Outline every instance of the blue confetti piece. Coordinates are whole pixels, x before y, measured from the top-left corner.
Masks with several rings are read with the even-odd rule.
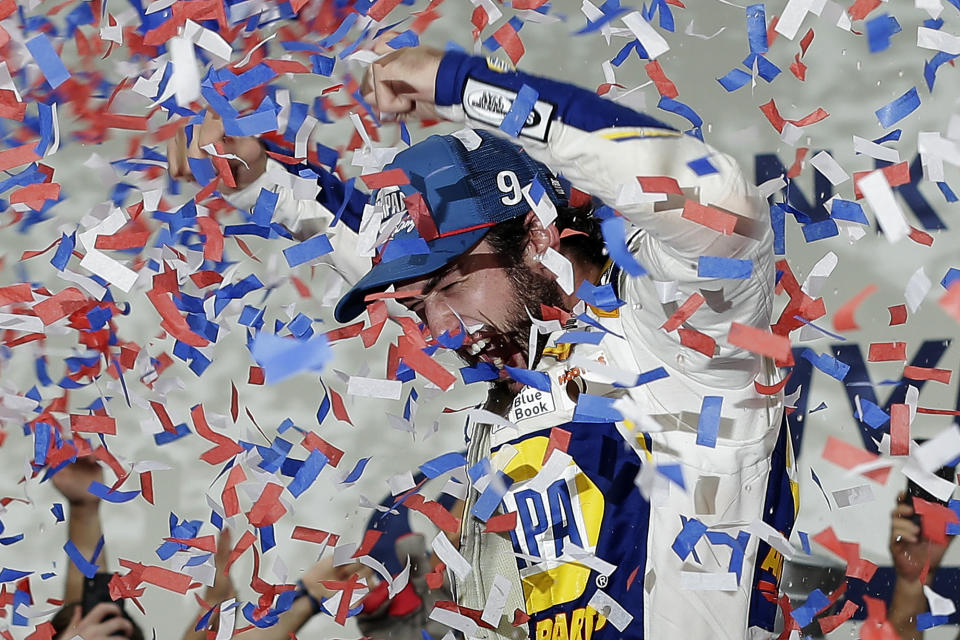
[[[272,221],[279,196],[278,193],[262,188],[259,193],[252,212],[251,222],[260,227],[269,227]]]
[[[486,487],[479,497],[471,510],[471,514],[486,523],[500,504],[504,495],[513,483],[513,479],[501,471],[497,471],[495,475],[490,480]]]
[[[798,535],[800,539],[802,548],[807,555],[811,555],[812,553],[808,534],[802,531],[798,531]]]
[[[62,503],[54,503],[51,509],[51,511],[55,518],[57,523],[65,521],[65,519],[63,507]]]
[[[68,556],[80,572],[87,578],[93,578],[99,569],[99,567],[86,559],[76,546],[72,540],[68,540],[63,548]],[[2,572],[0,572],[0,581],[2,581]]]
[[[952,284],[960,279],[960,269],[950,267],[940,282],[940,285],[945,289],[949,289]]]
[[[953,55],[940,51],[929,61],[925,62],[924,67],[924,78],[928,87],[928,90],[932,92],[935,82],[937,72],[942,65],[957,58],[959,54]]]
[[[812,622],[815,615],[830,604],[829,598],[819,589],[814,589],[809,595],[805,603],[799,607],[793,610],[793,617],[802,628],[806,626]]]
[[[342,484],[350,484],[356,482],[362,475],[371,457],[362,458],[357,462],[355,466],[342,482]]]
[[[585,393],[581,393],[577,398],[577,402],[572,419],[574,422],[597,423],[610,423],[623,420],[622,414],[612,406],[617,399],[613,398],[593,395]]]
[[[97,481],[92,481],[88,489],[89,493],[98,497],[108,502],[115,503],[122,503],[127,502],[135,498],[140,494],[140,490],[128,491],[111,491],[109,487]]]
[[[467,470],[468,476],[472,483],[476,484],[479,480],[481,478],[489,474],[491,467],[489,458],[485,457],[480,460]]]
[[[506,114],[504,116],[499,128],[511,137],[517,137],[527,122],[535,104],[539,97],[539,93],[533,88],[528,85],[524,84],[521,88]]]
[[[54,139],[54,131],[53,106],[37,101],[38,113],[40,120],[40,128],[41,138],[34,150],[37,155],[44,156],[52,144]]]
[[[401,139],[406,145],[411,146],[411,139],[409,131],[404,121],[400,121],[400,129]]]
[[[584,331],[566,331],[556,339],[556,344],[584,344],[599,345],[606,334],[602,332]]]
[[[781,73],[781,69],[765,57],[753,54],[749,54],[743,61],[743,65],[748,69],[753,70],[755,65],[757,75],[767,82],[771,82]]]
[[[274,530],[272,525],[262,527],[258,528],[260,540],[261,551],[265,553],[276,546]]]
[[[952,190],[946,182],[941,181],[936,183],[941,192],[944,196],[947,202],[952,203],[958,201],[958,197]]]
[[[921,103],[915,86],[901,96],[886,105],[875,111],[875,113],[881,125],[885,128],[889,127],[903,119],[917,109]]]
[[[638,40],[634,40],[624,45],[615,57],[611,61],[613,66],[618,67],[628,58],[630,53],[635,50],[638,52],[638,56],[645,60],[646,56],[642,52],[641,54],[642,48]]]
[[[626,220],[618,215],[603,220],[601,224],[602,235],[609,254],[614,263],[631,276],[638,277],[648,273],[628,249],[626,241]]]
[[[165,430],[158,433],[154,434],[155,443],[159,446],[164,445],[179,439],[192,433],[186,424],[182,423],[175,426],[175,432],[172,433]]]
[[[689,518],[684,523],[681,531],[676,537],[671,547],[681,560],[686,560],[696,545],[707,530],[707,526],[695,518]]]
[[[283,253],[290,267],[292,268],[316,259],[333,251],[330,241],[326,234],[318,234],[312,238],[283,250]]]
[[[760,3],[746,6],[746,22],[749,47],[750,52],[754,54],[761,54],[768,51],[768,43],[764,4]]]
[[[634,385],[631,386],[639,386],[661,379],[669,377],[668,373],[664,367],[660,367],[643,373],[638,376]]]
[[[399,49],[418,46],[420,42],[419,37],[414,31],[408,29],[393,38],[387,42],[387,45],[393,49]]]
[[[943,625],[948,623],[950,617],[945,615],[934,615],[929,612],[923,612],[916,615],[916,627],[919,632],[933,627]]]
[[[840,233],[834,220],[830,219],[814,222],[802,226],[803,234],[806,242],[812,242],[823,239],[836,236]]]
[[[831,217],[838,219],[864,224],[870,224],[860,204],[855,202],[838,199],[834,199],[831,211]]]
[[[679,464],[663,464],[656,467],[656,471],[678,486],[683,490],[685,490],[685,483],[683,477],[682,466]]]
[[[424,239],[417,235],[395,237],[387,243],[381,254],[381,263],[387,263],[400,258],[415,255],[426,255],[430,253],[429,247]]]
[[[465,384],[470,384],[483,381],[495,380],[499,378],[499,371],[492,363],[482,362],[476,365],[460,368],[459,372]]]
[[[611,312],[625,304],[622,300],[618,299],[611,283],[597,286],[592,284],[585,279],[575,292],[576,296],[588,304],[592,306],[607,312]]]
[[[705,396],[702,401],[698,422],[697,437],[696,441],[698,445],[714,448],[716,445],[719,426],[721,418],[721,411],[723,398],[720,396]]]
[[[463,454],[455,452],[448,452],[432,459],[419,466],[420,469],[426,477],[432,479],[458,468],[466,466],[467,461]]]
[[[16,581],[33,574],[33,571],[22,571],[13,569],[6,567],[2,567],[0,570],[0,583]]]
[[[317,54],[309,56],[312,66],[313,73],[327,77],[331,76],[335,67],[336,57],[328,56]]]
[[[40,68],[41,72],[51,87],[55,89],[70,78],[70,73],[55,50],[51,42],[45,34],[41,33],[25,42],[27,48]]]
[[[658,108],[682,116],[691,122],[694,127],[700,127],[703,123],[702,119],[692,108],[685,104],[674,99],[662,96],[658,104]]]
[[[52,438],[52,434],[53,430],[52,426],[44,422],[37,422],[34,427],[34,466],[41,467],[46,464],[47,456]]]
[[[842,381],[850,370],[850,366],[826,354],[817,354],[807,347],[801,354],[802,357],[810,362],[819,370],[836,379]]]
[[[550,376],[544,372],[508,366],[503,367],[514,380],[523,384],[545,392],[550,392]]]
[[[298,497],[312,485],[318,476],[323,467],[327,464],[328,458],[316,449],[311,451],[309,455],[287,488],[294,497]]]
[[[700,256],[698,259],[698,270],[697,275],[702,278],[743,279],[747,279],[751,276],[753,267],[753,261],[714,256]]]
[[[896,34],[902,31],[901,27],[896,18],[887,14],[882,14],[866,21],[865,25],[866,29],[870,52],[874,53],[888,49],[891,43],[891,37]]]
[[[709,160],[709,155],[689,162],[686,165],[699,176],[703,176],[718,173],[718,171]]]
[[[890,420],[890,416],[884,410],[874,403],[867,399],[861,396],[859,400],[863,415],[858,411],[854,411],[854,417],[858,419],[874,429],[878,429],[885,425]]]
[[[332,353],[325,335],[321,334],[305,340],[281,337],[267,332],[259,332],[254,338],[250,347],[253,358],[264,371],[267,384],[275,384],[302,372],[320,372],[331,358]]]
[[[210,158],[198,158],[188,157],[188,162],[191,172],[199,184],[205,186],[218,177],[217,173]]]
[[[778,204],[773,204],[770,209],[771,224],[774,235],[773,248],[775,255],[785,255],[785,211],[784,207]]]

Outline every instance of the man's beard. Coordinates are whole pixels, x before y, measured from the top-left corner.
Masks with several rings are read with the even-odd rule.
[[[520,262],[506,268],[510,278],[512,291],[506,293],[513,301],[508,310],[506,319],[499,328],[487,325],[469,336],[464,346],[457,350],[457,354],[469,365],[474,366],[481,362],[490,362],[499,367],[508,364],[526,366],[529,361],[529,336],[533,324],[527,312],[534,317],[541,317],[541,305],[563,308],[564,302],[563,294],[556,280],[535,272],[525,263]],[[531,366],[535,367],[549,336],[538,333],[534,359]],[[479,353],[473,354],[469,345],[486,341],[486,345]]]

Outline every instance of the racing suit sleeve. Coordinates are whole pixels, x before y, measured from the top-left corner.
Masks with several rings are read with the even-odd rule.
[[[449,51],[441,61],[436,84],[436,103],[442,116],[508,136],[498,127],[523,86],[531,87],[538,96],[515,142],[573,185],[619,211],[635,228],[629,247],[651,278],[626,278],[622,299],[640,302],[636,332],[649,350],[702,382],[737,388],[752,382],[760,369],[760,357],[725,342],[732,321],[769,329],[774,279],[772,239],[766,204],[732,158],[691,135],[684,135],[653,118],[569,84],[504,69],[500,63]],[[703,294],[711,311],[694,314],[685,325],[713,337],[718,347],[713,359],[693,351],[682,364],[675,363],[679,337],[658,329],[680,303],[697,290]],[[700,277],[697,267],[701,255],[752,261],[750,276],[739,279]],[[661,202],[637,193],[638,178],[673,178],[683,193],[657,196]],[[685,208],[705,207],[714,215],[736,222],[732,233],[725,233],[682,216]],[[690,163],[704,158],[716,171],[698,173]]]

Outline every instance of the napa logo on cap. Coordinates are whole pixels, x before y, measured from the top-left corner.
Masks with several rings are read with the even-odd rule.
[[[376,198],[376,206],[381,212],[381,220],[377,243],[381,245],[397,236],[415,230],[416,224],[408,209],[406,202],[406,196],[398,186],[389,186],[379,189]]]

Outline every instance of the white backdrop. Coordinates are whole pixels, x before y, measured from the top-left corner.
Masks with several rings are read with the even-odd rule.
[[[811,200],[816,171],[808,161],[819,150],[828,150],[848,174],[874,168],[874,159],[854,153],[853,135],[872,140],[901,127],[900,142],[886,143],[910,163],[917,157],[919,132],[948,133],[951,115],[960,113],[957,70],[949,64],[941,66],[933,93],[924,85],[923,66],[936,52],[916,47],[917,29],[931,15],[905,1],[884,3],[868,17],[890,13],[903,27],[886,50],[870,53],[861,20],[849,31],[834,25],[839,5],[828,0],[820,16],[808,14],[794,40],[779,35],[766,57],[784,71],[770,83],[760,79],[730,93],[715,80],[741,64],[748,52],[744,8],[721,0],[688,0],[686,8],[671,6],[677,30],[658,29],[671,47],[658,61],[684,101],[702,117],[706,140],[737,157],[752,172],[757,154],[775,154],[789,168],[799,146],[811,149],[793,185]],[[391,428],[385,413],[400,414],[400,403],[349,396],[336,372],[384,377],[385,348],[365,350],[356,338],[337,345],[323,380],[344,395],[354,426],[328,418],[319,428],[314,417],[320,400],[316,375],[303,375],[274,386],[247,385],[247,368],[252,364],[235,302],[224,314],[218,343],[205,350],[214,363],[198,378],[177,358],[151,390],[128,374],[129,393],[143,399],[162,399],[175,423],[189,422],[189,408],[202,402],[217,429],[235,438],[267,444],[242,408],[236,426],[229,418],[231,381],[238,386],[240,401],[269,438],[286,417],[344,449],[346,470],[362,457],[373,457],[358,483],[344,489],[335,470],[327,469],[276,528],[277,547],[266,555],[262,575],[281,580],[284,566],[291,580],[315,559],[316,547],[288,539],[297,524],[333,531],[349,539],[359,533],[371,510],[358,506],[362,495],[376,502],[389,491],[385,479],[462,445],[462,417],[442,415],[435,435],[432,429],[442,407],[459,408],[476,401],[481,390],[468,388],[421,403],[414,434]],[[791,268],[801,282],[824,254],[835,252],[839,264],[820,290],[829,313],[817,323],[832,331],[831,314],[870,283],[878,287],[855,314],[861,329],[842,333],[866,355],[870,342],[907,341],[908,362],[923,341],[949,340],[958,334],[958,324],[936,304],[943,291],[938,283],[950,267],[960,267],[954,219],[959,211],[927,180],[918,187],[949,229],[930,232],[935,241],[930,248],[905,239],[893,244],[870,228],[855,242],[847,233],[808,244],[791,215],[786,222],[786,249]],[[105,378],[69,394],[70,411],[77,412],[101,394],[110,396],[109,413],[117,418],[119,436],[107,438],[112,451],[126,461],[157,460],[173,468],[155,473],[156,507],[140,499],[101,508],[112,569],[120,556],[148,564],[159,562],[153,552],[167,532],[168,515],[205,520],[210,514],[203,493],[216,482],[218,469],[197,460],[208,444],[193,435],[158,448],[150,435],[160,427],[149,410],[126,406],[121,388]],[[797,528],[812,535],[831,525],[841,539],[860,542],[864,558],[888,565],[886,539],[894,496],[905,480],[895,472],[886,486],[852,476],[820,457],[830,434],[862,447],[861,432],[840,382],[814,371],[808,407],[826,406],[806,416],[799,470],[802,506]],[[94,168],[93,154],[110,161],[126,157],[133,132],[115,130],[107,144],[93,146],[70,139],[69,132],[85,127],[60,106],[61,150],[42,161],[52,167],[66,197],[49,211],[52,217],[22,233],[12,224],[0,231],[5,263],[1,286],[29,280],[56,292],[71,284],[58,277],[47,255],[18,264],[22,250],[45,248],[63,232],[71,233],[96,204],[107,199],[119,175]],[[37,602],[62,596],[61,579],[40,580],[40,572],[65,572],[65,526],[55,524],[49,508],[58,495],[37,477],[20,484],[33,453],[33,439],[22,434],[22,420],[4,411],[0,496],[24,498],[0,510],[4,537],[24,533],[25,539],[0,549],[0,566],[35,571],[31,584]],[[606,80],[600,63],[613,57],[627,41],[618,20],[609,45],[600,33],[574,36],[585,20],[576,2],[555,1],[543,23],[528,19],[519,35],[527,48],[519,68],[595,88]],[[325,269],[300,266],[291,272],[312,285],[313,299],[298,298],[280,251],[289,243],[246,237],[251,249],[263,262],[257,265],[228,242],[228,258],[239,262],[234,282],[252,272],[274,288],[265,302],[261,291],[249,295],[244,302],[266,308],[268,322],[302,313],[323,320],[314,330],[333,328],[330,308],[321,303],[331,279]],[[1,350],[0,379],[4,394],[22,395],[37,383],[33,360],[46,353],[52,379],[61,378],[64,356],[76,355],[75,331],[60,329],[62,321],[48,329],[49,340]],[[155,355],[172,350],[172,339],[159,336],[159,318],[143,294],[147,280],[127,295],[114,288],[118,300],[130,300],[132,313],[116,320],[117,334]],[[143,600],[148,613],[141,623],[162,638],[175,637],[197,609],[191,600],[149,586]],[[614,71],[625,101],[685,130],[689,122],[656,108],[659,96],[644,69],[645,62],[633,54]],[[470,16],[475,6],[462,0],[447,0],[422,40],[441,47],[449,40],[472,49]],[[796,120],[822,106],[830,117],[804,128],[797,140],[783,141],[758,108],[773,97],[783,117]],[[890,328],[887,307],[903,303],[908,280],[921,266],[933,286],[906,324]],[[23,94],[37,77],[36,65],[16,42],[24,37],[17,15],[0,22],[15,41],[4,51],[11,70],[26,66],[28,73],[13,80]],[[124,77],[147,76],[153,62],[133,59],[123,46],[97,66],[112,87]],[[349,69],[359,74],[359,64],[338,61],[334,79],[286,76],[275,83],[289,88],[293,99],[307,102]],[[882,128],[873,112],[915,86],[923,105],[894,127]],[[827,492],[869,484],[874,500],[842,509],[827,501],[810,479],[814,469]],[[957,376],[948,385],[929,381],[920,392],[919,406],[952,409],[957,405]],[[328,146],[344,146],[353,130],[348,122],[318,125],[312,136]],[[125,88],[114,99],[113,112],[145,115],[150,101]],[[912,426],[912,437],[930,437],[951,424],[951,417],[919,415]],[[300,637],[357,637],[358,631],[316,619]],[[809,28],[816,34],[802,61],[808,66],[805,82],[788,71]],[[871,363],[866,367],[872,380],[900,379],[903,363]],[[135,185],[124,205],[140,201],[140,193],[165,186],[131,174],[126,179]],[[945,1],[943,32],[960,34],[960,9]],[[826,354],[839,340],[827,337],[802,341],[796,331],[793,343]],[[105,9],[126,24],[137,24],[126,3],[110,0]],[[821,4],[776,0],[766,3],[767,22],[792,6]],[[248,553],[232,571],[242,589],[253,567]],[[936,366],[954,370],[959,347],[950,344]],[[419,0],[412,6],[400,5],[384,23],[391,23],[428,4]],[[55,3],[22,6],[25,16],[46,15]],[[382,146],[400,144],[396,127],[384,126]],[[62,55],[71,72],[80,69],[72,42]],[[834,189],[843,199],[854,200],[851,179]],[[946,181],[960,190],[956,168],[947,164]],[[61,394],[57,387],[40,388],[45,404]],[[515,12],[499,5],[506,16],[483,32],[484,39]],[[960,552],[953,548],[944,564],[960,564]],[[272,41],[269,57],[281,58],[285,52]],[[31,628],[11,627],[15,638],[26,637]],[[881,406],[892,386],[877,386]],[[282,22],[260,28],[261,36],[272,34]],[[906,207],[908,223],[919,228],[920,221]],[[340,163],[353,173],[348,152]],[[8,209],[1,220],[11,223],[15,213]],[[86,275],[74,259],[69,268]],[[164,121],[154,115],[152,130]],[[123,488],[138,488],[133,478]],[[313,1],[303,11],[317,11]]]

